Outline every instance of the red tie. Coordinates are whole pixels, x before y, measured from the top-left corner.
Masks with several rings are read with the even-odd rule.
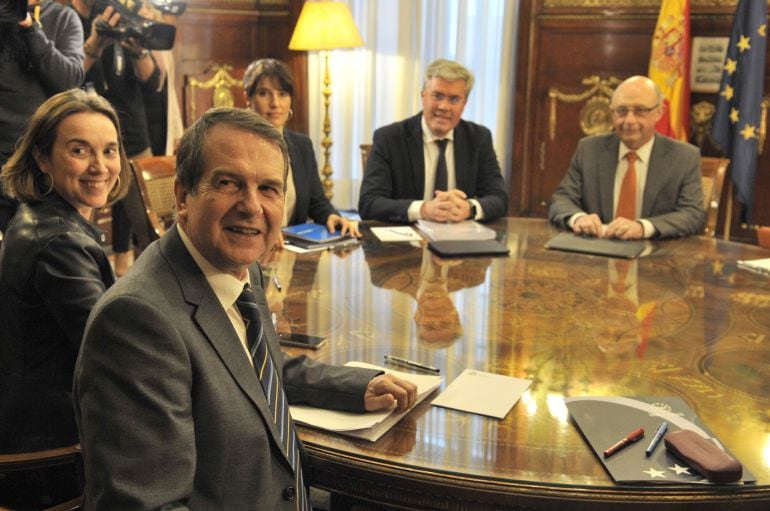
[[[635,162],[639,156],[634,152],[630,152],[625,155],[628,162],[627,170],[622,182],[615,217],[623,217],[632,220],[636,218],[636,187],[637,181],[636,177]]]

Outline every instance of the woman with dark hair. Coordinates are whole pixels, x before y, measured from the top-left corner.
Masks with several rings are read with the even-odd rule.
[[[0,176],[6,192],[21,203],[5,234],[0,251],[0,427],[0,452],[20,452],[67,446],[78,442],[71,392],[74,368],[86,322],[92,306],[116,279],[102,245],[105,236],[90,223],[94,210],[123,197],[130,183],[128,162],[122,145],[117,114],[105,99],[95,94],[73,89],[52,96],[38,108],[31,118],[14,154],[2,169]]]
[[[310,218],[315,222],[325,224],[330,232],[334,232],[339,228],[343,234],[349,233],[355,236],[360,236],[356,223],[349,221],[340,215],[325,195],[320,180],[317,163],[311,141],[306,135],[285,129],[285,125],[293,115],[292,107],[293,81],[290,71],[284,62],[273,59],[261,59],[251,63],[247,68],[243,78],[244,92],[248,106],[263,117],[282,133],[289,150],[290,167],[288,175],[285,205],[282,226],[304,223]]]

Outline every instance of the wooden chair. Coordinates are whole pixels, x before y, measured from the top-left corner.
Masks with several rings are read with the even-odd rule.
[[[725,158],[707,157],[701,157],[701,164],[702,184],[704,195],[704,205],[707,215],[707,219],[705,233],[710,236],[715,236],[720,209],[722,202],[722,193],[730,160]]]
[[[758,245],[764,248],[770,249],[770,226],[763,226],[758,229],[757,234],[758,241]]]
[[[134,167],[149,219],[158,236],[162,235],[175,221],[175,198],[173,188],[176,170],[176,156],[156,156],[136,159],[131,162]]]
[[[183,93],[184,115],[184,124],[186,128],[194,123],[202,113],[213,107],[246,107],[246,102],[242,90],[242,77],[245,69],[241,68],[235,70],[232,66],[225,64],[213,64],[197,75],[185,75]]]
[[[365,171],[369,155],[371,154],[372,144],[361,144],[360,146],[362,165],[362,170]]]
[[[80,444],[48,450],[32,452],[0,455],[0,474],[6,474],[18,472],[24,472],[45,469],[65,465],[72,465],[79,478],[82,473],[82,460]],[[66,511],[79,510],[82,503],[82,497],[77,497],[44,509],[43,511]],[[0,511],[11,511],[8,509],[0,506]]]

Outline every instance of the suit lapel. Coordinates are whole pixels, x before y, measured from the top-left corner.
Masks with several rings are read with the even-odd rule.
[[[601,202],[601,212],[600,217],[604,223],[608,223],[614,218],[615,214],[613,204],[615,175],[617,170],[617,158],[619,147],[619,139],[615,136],[608,136],[605,150],[600,154],[599,169],[599,195]]]
[[[665,186],[666,180],[666,176],[670,175],[670,160],[667,155],[671,146],[666,138],[656,135],[647,168],[647,173],[643,198],[641,216],[644,218],[651,216],[655,201],[660,189]]]
[[[471,147],[471,142],[465,127],[464,121],[461,120],[454,131],[454,150],[455,170],[456,188],[467,191],[475,190],[477,184],[469,182],[470,156],[469,148]]]
[[[279,451],[283,453],[280,440],[268,405],[258,378],[228,317],[205,277],[184,245],[175,227],[161,239],[161,250],[177,277],[184,300],[197,308],[192,319],[215,350],[235,381],[256,407],[263,419]],[[252,282],[256,282],[254,276],[252,272]],[[260,296],[264,293],[255,293]]]
[[[410,173],[414,180],[413,185],[419,199],[423,199],[425,192],[425,176],[422,129],[421,124],[422,112],[409,120],[407,124],[407,143],[409,154],[409,160],[413,167]]]

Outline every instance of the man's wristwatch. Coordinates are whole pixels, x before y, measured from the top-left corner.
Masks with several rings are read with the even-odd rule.
[[[477,208],[475,204],[472,201],[468,200],[467,202],[469,206],[470,212],[468,219],[475,219],[475,218],[477,214]]]

